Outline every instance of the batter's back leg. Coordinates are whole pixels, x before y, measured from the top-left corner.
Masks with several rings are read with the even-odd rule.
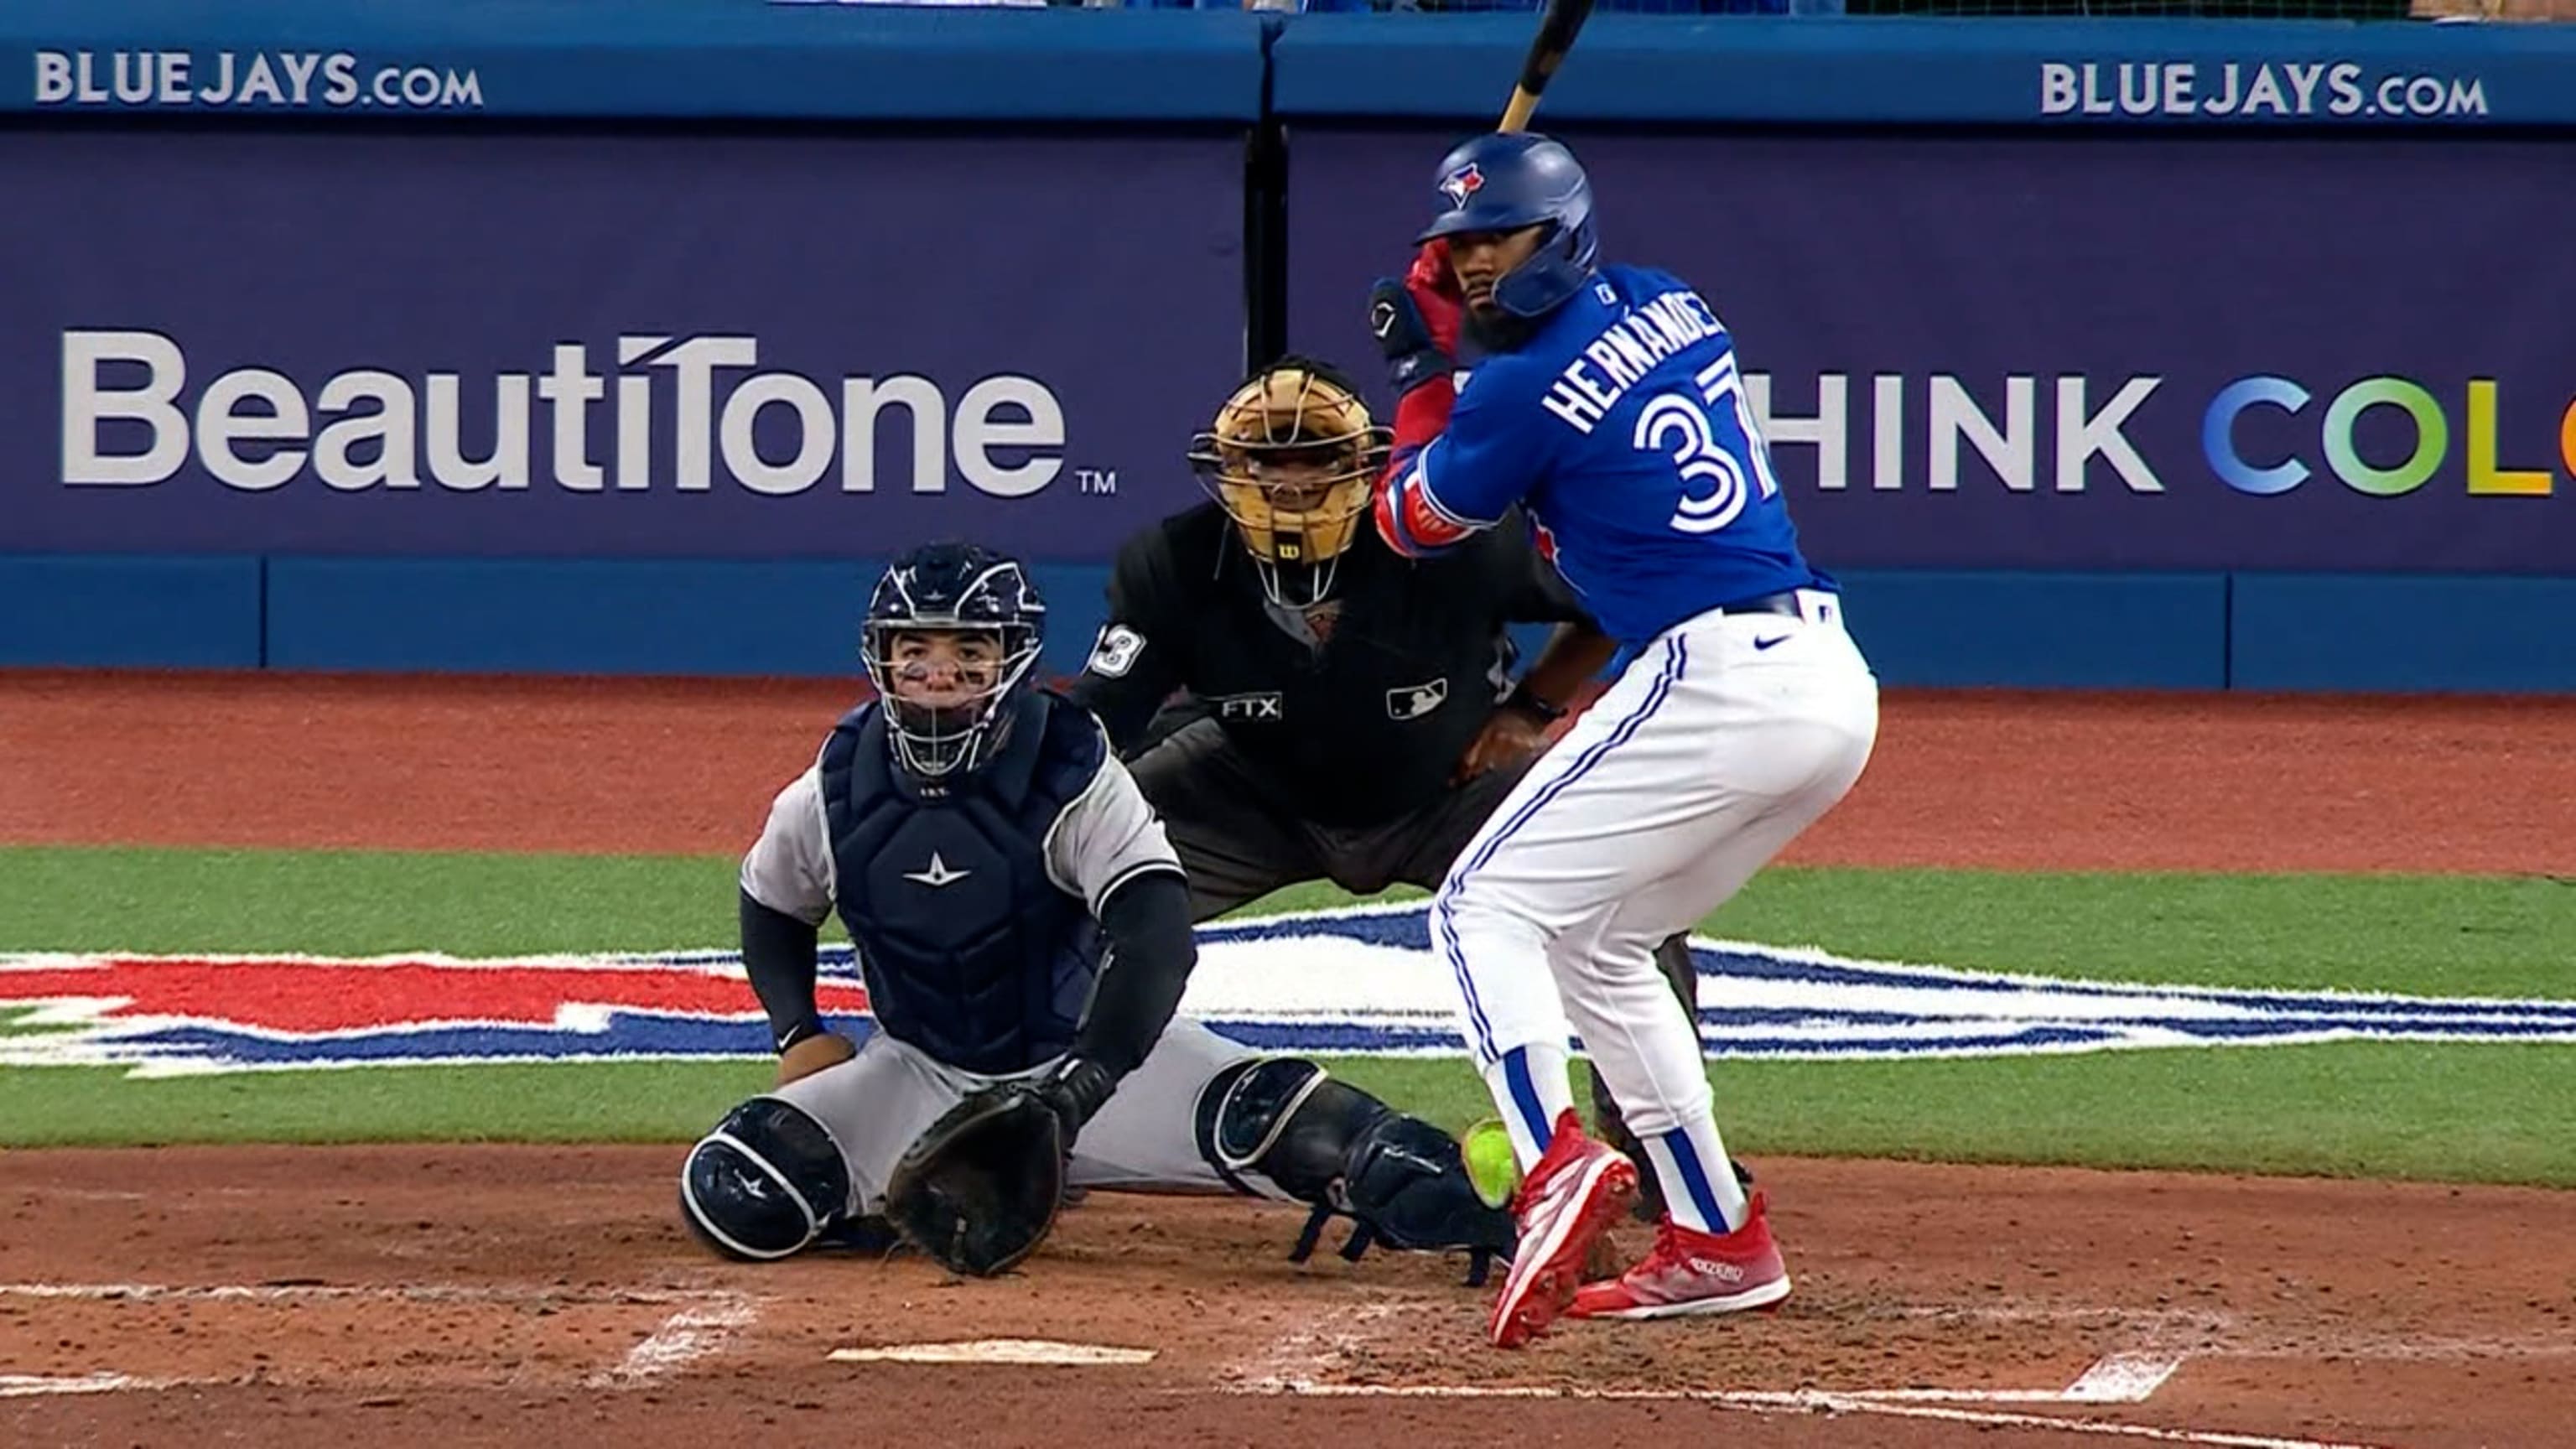
[[[1596,1126],[1594,1136],[1636,1161],[1644,1162],[1643,1147],[1626,1125],[1625,1116],[1599,1073],[1587,1066]],[[1697,1021],[1697,970],[1689,950],[1687,933],[1678,933],[1657,944],[1655,961],[1687,1014]],[[1653,1173],[1640,1173],[1640,1192],[1631,1212],[1638,1222],[1652,1225],[1659,1220],[1665,1209],[1660,1184]],[[1749,1192],[1755,1179],[1741,1162],[1730,1159],[1731,1169]]]

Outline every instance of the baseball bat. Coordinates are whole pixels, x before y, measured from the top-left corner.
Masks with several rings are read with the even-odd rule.
[[[1594,0],[1548,0],[1498,129],[1506,134],[1525,130],[1544,91],[1594,8]]]

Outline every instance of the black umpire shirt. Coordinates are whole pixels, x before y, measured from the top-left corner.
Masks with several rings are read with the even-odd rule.
[[[1327,826],[1375,825],[1420,808],[1446,791],[1454,768],[1508,687],[1515,654],[1507,624],[1592,622],[1555,569],[1534,550],[1519,511],[1444,556],[1409,561],[1391,552],[1364,516],[1325,606],[1301,612],[1269,604],[1257,569],[1221,508],[1211,501],[1145,528],[1122,546],[1108,590],[1109,617],[1072,695],[1102,718],[1114,748],[1127,755],[1174,691],[1186,690],[1201,713],[1215,718],[1288,814]]]

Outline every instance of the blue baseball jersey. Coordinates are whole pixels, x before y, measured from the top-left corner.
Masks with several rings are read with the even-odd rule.
[[[1656,269],[1607,265],[1580,293],[1549,316],[1525,347],[1479,362],[1460,391],[1445,431],[1400,468],[1381,526],[1404,552],[1434,552],[1499,521],[1516,502],[1529,513],[1540,546],[1609,634],[1633,646],[1710,609],[1800,587],[1833,588],[1832,580],[1806,563],[1740,376],[1731,338],[1708,304],[1682,280]]]

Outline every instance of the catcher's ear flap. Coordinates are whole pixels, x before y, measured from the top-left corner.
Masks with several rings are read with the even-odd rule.
[[[1068,1153],[1062,1120],[1042,1097],[1022,1083],[995,1086],[965,1098],[924,1131],[897,1164],[886,1189],[885,1216],[908,1241],[952,1271],[976,1277],[998,1276],[1024,1260],[1050,1233],[1063,1202]]]

